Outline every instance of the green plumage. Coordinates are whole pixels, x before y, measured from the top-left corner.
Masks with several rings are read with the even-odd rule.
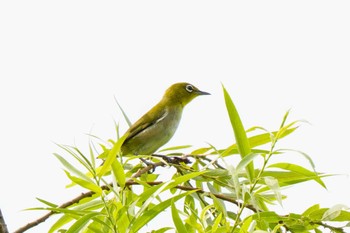
[[[209,93],[201,91],[199,89],[188,83],[176,83],[169,87],[166,91],[161,101],[145,114],[127,130],[128,135],[121,148],[122,153],[125,154],[145,155],[152,154],[171,139],[177,128],[181,119],[183,109],[191,100],[200,95],[208,95]]]

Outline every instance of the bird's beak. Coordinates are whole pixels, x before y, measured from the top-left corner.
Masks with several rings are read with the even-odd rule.
[[[210,93],[198,90],[197,93],[200,95],[212,95]]]

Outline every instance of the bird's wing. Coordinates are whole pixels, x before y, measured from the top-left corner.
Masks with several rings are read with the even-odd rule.
[[[142,117],[129,128],[127,132],[129,134],[125,140],[124,143],[142,132],[158,122],[165,118],[168,113],[164,108],[164,111],[158,112],[160,113],[153,117],[151,117],[147,114]]]

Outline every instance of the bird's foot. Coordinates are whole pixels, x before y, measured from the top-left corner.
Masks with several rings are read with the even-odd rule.
[[[191,162],[188,158],[184,156],[182,157],[174,156],[170,156],[155,154],[152,155],[152,156],[161,158],[166,162],[170,164],[180,164],[182,162],[186,164],[192,163]]]
[[[147,159],[141,158],[139,159],[148,166],[152,166],[151,173],[153,173],[154,172],[156,167],[155,163],[145,160]]]

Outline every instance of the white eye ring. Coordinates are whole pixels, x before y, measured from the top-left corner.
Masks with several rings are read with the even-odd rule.
[[[193,89],[194,90],[192,85],[187,85],[186,88],[187,91],[191,93],[192,91],[193,93]]]

